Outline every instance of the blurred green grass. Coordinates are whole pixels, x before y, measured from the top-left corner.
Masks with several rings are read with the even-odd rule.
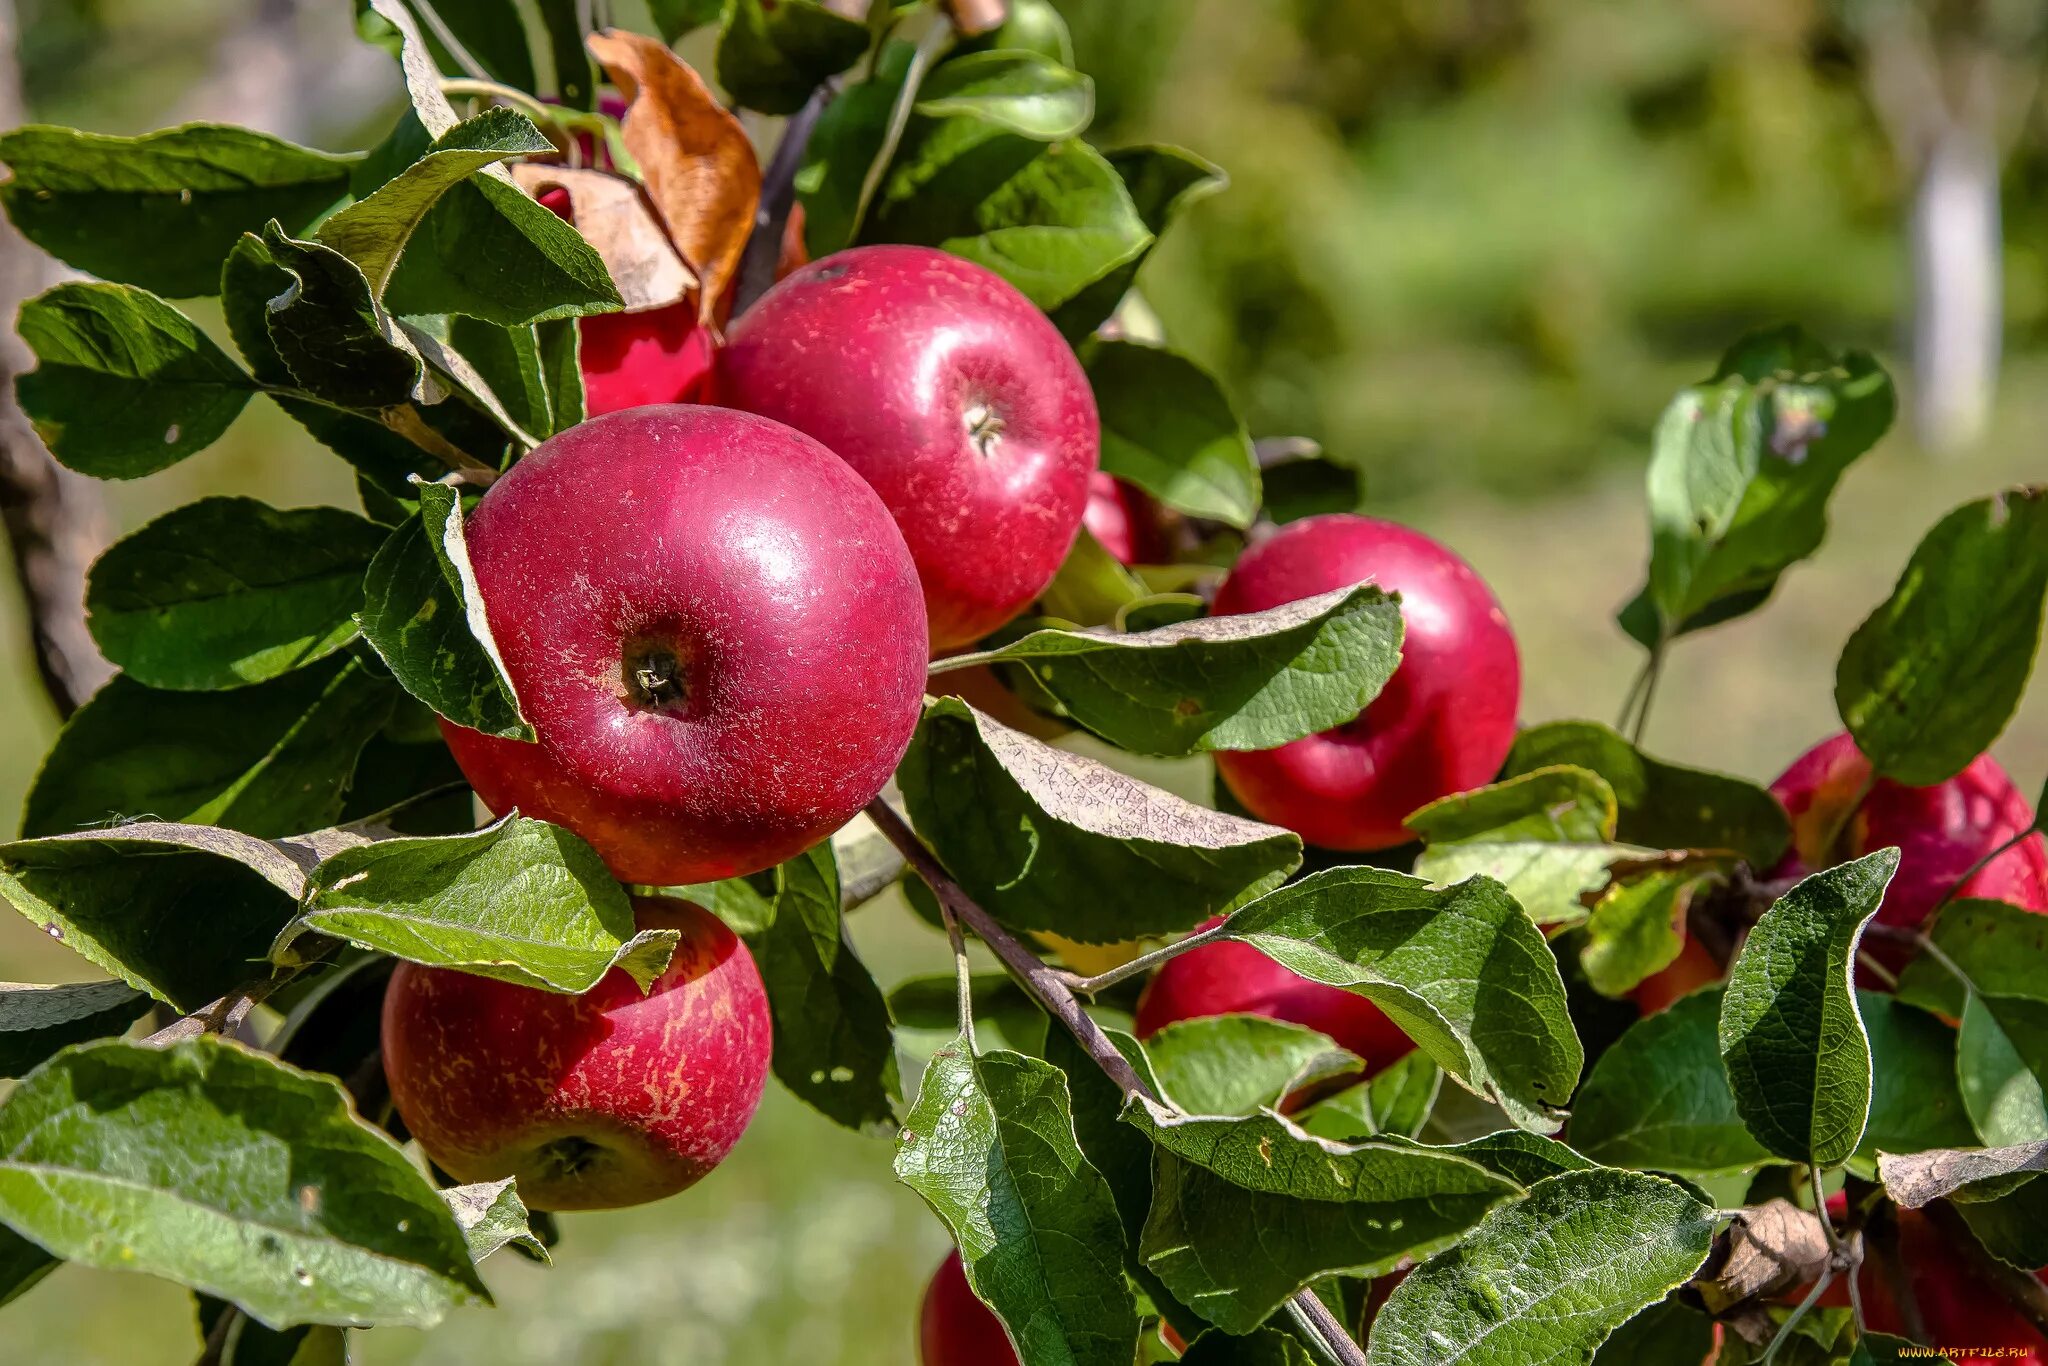
[[[1610,616],[1640,582],[1646,541],[1640,471],[1648,428],[1673,386],[1706,373],[1718,348],[1748,326],[1800,317],[1833,341],[1883,346],[1903,296],[1895,182],[1852,84],[1810,62],[1804,44],[1822,6],[1644,2],[1619,22],[1605,5],[1472,0],[1462,5],[1074,0],[1080,61],[1098,77],[1105,141],[1172,138],[1223,161],[1236,183],[1170,234],[1143,284],[1174,338],[1218,369],[1261,433],[1309,432],[1369,475],[1372,511],[1419,525],[1467,554],[1500,593],[1525,649],[1524,718],[1613,717],[1639,659]],[[891,1181],[888,1144],[840,1131],[771,1087],[759,1119],[729,1162],[687,1196],[635,1211],[570,1217],[552,1270],[500,1255],[486,1272],[505,1309],[464,1311],[434,1333],[358,1334],[355,1359],[378,1366],[911,1362],[914,1306],[945,1237],[914,1196]],[[1765,779],[1833,728],[1833,659],[1855,624],[1884,597],[1924,528],[1955,503],[2047,471],[2048,363],[2038,344],[2047,293],[2032,237],[2015,230],[2007,255],[2010,356],[1992,434],[1971,457],[1936,464],[1894,434],[1843,481],[1829,544],[1758,615],[1683,642],[1669,667],[1647,741],[1660,754]],[[23,6],[37,114],[115,131],[140,129],[205,70],[209,45],[254,7],[246,0],[33,0]],[[68,1366],[184,1366],[198,1350],[184,1292],[144,1278],[66,1268],[0,1318],[0,1361]],[[234,490],[284,506],[353,500],[347,471],[261,402],[224,443],[169,472],[107,491],[122,530],[205,493]],[[0,591],[0,810],[17,811],[55,726],[26,656],[15,595]],[[853,934],[884,983],[945,968],[944,943],[892,897],[859,913]],[[94,976],[78,958],[12,917],[0,920],[0,979],[57,980]],[[2037,682],[1998,751],[2029,792],[2048,775],[2048,688]],[[334,127],[377,127],[379,106],[333,111]],[[2014,173],[2015,214],[2043,181]]]

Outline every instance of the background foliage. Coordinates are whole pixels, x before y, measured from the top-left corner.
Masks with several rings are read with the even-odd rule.
[[[1068,0],[1081,67],[1096,75],[1103,143],[1159,137],[1202,149],[1232,172],[1235,188],[1192,209],[1158,252],[1149,287],[1177,341],[1226,380],[1255,432],[1304,432],[1368,474],[1371,505],[1457,545],[1497,587],[1526,649],[1525,719],[1614,713],[1638,656],[1607,615],[1640,582],[1640,472],[1651,424],[1672,388],[1707,371],[1721,342],[1747,327],[1796,315],[1836,342],[1875,348],[1895,371],[1905,289],[1901,183],[1839,25],[1819,3],[1655,0],[1620,24],[1595,0],[1508,0],[1362,5],[1334,0]],[[358,1338],[360,1360],[396,1362],[876,1362],[909,1360],[914,1303],[944,1234],[864,1143],[771,1089],[747,1142],[687,1203],[567,1220],[576,1251],[549,1272],[497,1257],[485,1275],[519,1315],[460,1312],[431,1338],[389,1329]],[[2005,179],[2007,364],[1994,424],[1980,448],[1941,464],[1915,450],[1903,425],[1845,480],[1823,554],[1793,572],[1770,609],[1694,646],[1663,694],[1648,743],[1664,756],[1765,777],[1833,725],[1832,665],[1849,628],[1885,594],[1934,509],[2040,473],[2041,457],[2022,435],[2048,429],[2048,277],[2039,248],[2048,148],[2031,108]],[[43,120],[129,133],[201,113],[244,118],[229,103],[281,84],[312,122],[281,130],[332,148],[364,144],[401,99],[388,61],[350,38],[341,4],[37,0],[19,6],[31,114]],[[69,1268],[8,1318],[9,1359],[168,1364],[189,1357],[188,1298],[167,1284]],[[204,493],[231,490],[284,506],[349,499],[345,473],[266,406],[214,449],[149,481],[108,486],[121,530]],[[0,808],[14,810],[53,731],[9,601],[0,620]],[[852,931],[884,984],[930,966],[930,932],[891,900],[860,912]],[[2048,688],[2038,683],[1997,751],[2026,787],[2048,769]],[[84,966],[11,917],[0,923],[0,978],[40,980]],[[1191,768],[1147,761],[1144,776],[1184,787]]]

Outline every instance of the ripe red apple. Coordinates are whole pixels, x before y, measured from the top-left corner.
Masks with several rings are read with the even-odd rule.
[[[1148,495],[1136,487],[1099,470],[1089,476],[1088,497],[1082,523],[1109,554],[1125,565],[1165,563],[1172,555],[1159,520],[1159,507]]]
[[[785,422],[821,440],[872,484],[899,524],[923,580],[933,647],[941,650],[972,642],[1011,619],[1041,592],[1061,564],[1080,525],[1098,455],[1099,431],[1092,391],[1071,349],[1043,314],[1005,281],[979,266],[934,249],[887,244],[840,252],[795,270],[738,318],[714,364],[712,400]]]
[[[756,1109],[770,1062],[771,1026],[765,992],[749,951],[721,921],[690,902],[647,897],[634,902],[640,929],[676,928],[682,935],[673,959],[646,995],[616,967],[584,996],[564,995],[449,970],[400,963],[385,996],[382,1032],[384,1067],[398,1111],[427,1156],[463,1183],[517,1177],[519,1195],[529,1206],[556,1211],[640,1204],[684,1190],[718,1165],[739,1138]]]
[[[1978,1347],[1986,1350],[1941,1358],[1958,1366],[2048,1366],[2048,1339],[1998,1292],[1972,1275],[1972,1259],[1961,1254],[1921,1210],[1898,1210],[1898,1254],[1930,1344],[1957,1349]],[[1875,1254],[1867,1256],[1857,1276],[1867,1325],[1872,1331],[1907,1337],[1905,1322],[1893,1297],[1891,1276]],[[1837,1277],[1818,1301],[1822,1306],[1841,1307],[1851,1305],[1845,1281]],[[1794,1304],[1811,1289],[1809,1284],[1780,1298]],[[1829,1209],[1839,1222],[1845,1207],[1831,1197]]]
[[[623,882],[662,886],[754,873],[797,854],[844,823],[883,787],[907,747],[921,707],[926,662],[925,623],[914,566],[876,494],[818,442],[764,418],[707,407],[638,408],[586,422],[543,443],[491,486],[467,524],[468,547],[491,629],[538,743],[491,737],[443,722],[442,729],[460,766],[487,807],[553,820],[589,840]]]
[[[975,1294],[966,1279],[958,1249],[949,1252],[930,1282],[922,1300],[919,1324],[919,1366],[1017,1366],[1018,1359],[1001,1322]]]
[[[1870,778],[1871,767],[1848,734],[1842,732],[1802,754],[1771,786],[1791,817],[1794,845],[1774,874],[1794,878],[1885,847],[1899,846],[1902,858],[1878,916],[1878,923],[1907,928],[1918,926],[1976,861],[2033,823],[2032,807],[1995,758],[1982,754],[1953,779],[1928,787],[1910,787],[1880,778],[1853,814],[1849,810]],[[1958,895],[1999,900],[2033,911],[2048,911],[2048,844],[2037,834],[1987,864],[1964,883]],[[1872,940],[1866,947],[1889,962],[1909,956],[1897,945]]]
[[[1414,1043],[1377,1006],[1362,996],[1304,978],[1279,964],[1249,944],[1223,940],[1191,949],[1169,960],[1154,972],[1140,997],[1135,1014],[1135,1033],[1142,1040],[1175,1021],[1234,1013],[1258,1015],[1315,1029],[1365,1061],[1365,1075],[1372,1075],[1414,1050]],[[1221,922],[1212,918],[1203,929]]]
[[[1513,744],[1521,670],[1515,640],[1501,606],[1475,571],[1452,551],[1418,531],[1354,514],[1328,514],[1295,521],[1247,549],[1216,594],[1214,615],[1254,612],[1366,581],[1401,594],[1406,633],[1400,665],[1380,696],[1352,723],[1269,750],[1217,753],[1217,771],[1240,802],[1257,818],[1295,830],[1311,843],[1337,849],[1371,851],[1412,840],[1404,819],[1433,800],[1492,781]]]
[[[709,374],[714,346],[710,333],[699,324],[696,299],[690,298],[660,308],[585,316],[576,320],[580,338],[579,363],[584,385],[586,414],[593,417],[647,404],[696,401]],[[555,187],[541,191],[538,202],[572,224],[571,195],[566,189]]]

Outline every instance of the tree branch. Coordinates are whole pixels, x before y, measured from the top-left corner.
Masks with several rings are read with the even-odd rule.
[[[742,257],[735,288],[732,316],[738,317],[773,285],[795,196],[794,181],[818,121],[838,90],[830,79],[816,87],[803,107],[788,120],[764,174],[754,225]]]
[[[947,910],[986,943],[1026,991],[1074,1036],[1088,1055],[1126,1096],[1160,1101],[1075,997],[1062,975],[1004,929],[955,882],[894,809],[878,798],[866,808],[870,819],[901,852]],[[1323,1336],[1340,1366],[1367,1366],[1363,1352],[1312,1291],[1305,1290],[1292,1297],[1289,1311],[1307,1320]]]

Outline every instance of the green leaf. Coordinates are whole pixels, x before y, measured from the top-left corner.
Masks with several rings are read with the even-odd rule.
[[[1050,931],[1081,942],[1104,943],[1185,929],[1275,887],[1300,861],[1300,839],[1289,832],[1212,811],[1126,777],[1091,759],[1044,745],[949,698],[931,702],[897,776],[912,822],[956,880],[987,910],[1013,928]],[[1105,886],[1119,889],[1113,898],[1099,894]]]
[[[1971,995],[1964,1007],[1956,1043],[1956,1080],[1974,1132],[1985,1142],[1999,1147],[2048,1137],[2048,1099],[2044,1099],[2043,1083],[2027,1065],[1982,997]]]
[[[1182,1366],[1315,1366],[1315,1360],[1296,1339],[1276,1330],[1262,1329],[1247,1336],[1235,1336],[1218,1330],[1203,1334],[1180,1359]]]
[[[518,0],[432,0],[436,16],[469,56],[481,65],[489,78],[522,91],[534,92],[539,89]],[[433,33],[426,33],[427,45],[433,50],[441,71],[453,77],[471,74],[443,48]]]
[[[513,1178],[445,1188],[439,1192],[465,1239],[472,1260],[478,1263],[507,1244],[516,1245],[544,1263],[552,1262],[547,1248],[529,1227],[529,1211],[515,1190]]]
[[[1093,115],[1093,82],[1086,76],[1039,53],[1017,49],[999,49],[955,56],[937,65],[920,85],[913,108],[916,115],[933,119],[963,118],[976,120],[1015,135],[1045,143],[1080,136]]]
[[[664,894],[691,901],[715,915],[737,934],[745,936],[761,932],[773,925],[776,917],[776,906],[773,887],[774,873],[723,879],[715,882],[674,886],[662,889]]]
[[[130,138],[34,124],[0,135],[0,156],[11,176],[0,188],[0,203],[23,236],[68,264],[100,279],[137,286],[171,298],[213,294],[218,287],[220,262],[239,235],[274,219],[303,228],[347,196],[351,171],[362,157],[314,151],[250,129],[210,124],[191,124]]]
[[[1786,1160],[1824,1166],[1838,1165],[1857,1150],[1869,1118],[1872,1092],[1872,1054],[1853,986],[1854,951],[1865,924],[1876,914],[1900,857],[1897,849],[1886,849],[1807,877],[1764,913],[1732,966],[1719,1024],[1720,1051],[1741,1116],[1753,1136],[1768,1150]]]
[[[1480,877],[1443,889],[1394,871],[1340,866],[1318,873],[1255,901],[1230,919],[1226,936],[1252,944],[1284,967],[1318,982],[1355,991],[1373,1001],[1443,1068],[1468,1088],[1500,1103],[1517,1125],[1545,1132],[1556,1127],[1579,1077],[1584,1055],[1569,1018],[1562,979],[1542,934],[1498,883]]]
[[[1557,721],[1521,731],[1504,766],[1504,776],[1513,777],[1544,767],[1567,764],[1597,772],[1611,786],[1618,806],[1617,837],[1624,842],[1657,849],[1730,849],[1742,855],[1755,869],[1772,868],[1790,843],[1789,821],[1780,803],[1765,789],[1746,780],[1665,763],[1645,755],[1611,728],[1592,721]]]
[[[372,294],[380,298],[413,233],[444,194],[479,171],[515,156],[555,153],[555,149],[526,116],[511,109],[494,106],[442,134],[418,160],[376,190],[326,219],[314,234],[317,240],[351,260],[370,282]]]
[[[0,1223],[0,1307],[7,1305],[32,1289],[60,1265],[59,1260],[34,1243]]]
[[[1715,1324],[1708,1316],[1675,1298],[1669,1297],[1634,1315],[1605,1340],[1594,1359],[1594,1366],[1639,1366],[1643,1363],[1703,1363],[1709,1361],[1716,1343]]]
[[[1371,585],[1358,585],[1256,613],[1195,619],[1135,633],[1045,627],[996,649],[940,660],[934,672],[994,663],[1017,663],[1076,721],[1130,752],[1177,755],[1209,750],[1270,748],[1353,720],[1379,693],[1398,665],[1403,628],[1397,600]]]
[[[1604,1169],[1565,1173],[1536,1183],[1525,1198],[1490,1213],[1470,1238],[1411,1271],[1381,1309],[1372,1329],[1370,1359],[1374,1366],[1524,1366],[1591,1362],[1602,1341],[1630,1319],[1691,1277],[1707,1257],[1714,1234],[1713,1212],[1669,1181],[1629,1172]]]
[[[735,104],[766,114],[794,114],[823,80],[847,69],[867,51],[870,37],[865,23],[832,12],[815,0],[730,0],[715,55],[716,78]]]
[[[1139,1327],[1134,1303],[1121,1275],[1119,1218],[1107,1184],[1078,1146],[1065,1076],[1051,1064],[1001,1050],[976,1056],[963,1039],[934,1055],[898,1141],[896,1176],[925,1199],[958,1243],[968,1282],[1005,1325],[1023,1366],[1128,1366],[1136,1351]]]
[[[1834,353],[1796,327],[1753,333],[1731,349],[1710,381],[1681,392],[1658,423],[1648,477],[1652,537],[1649,582],[1636,602],[1622,612],[1623,626],[1646,648],[1745,612],[1764,602],[1784,570],[1818,548],[1826,531],[1826,502],[1845,469],[1874,445],[1891,423],[1895,400],[1889,376],[1864,352]]]
[[[275,843],[212,827],[140,823],[107,830],[19,841],[0,847],[0,895],[47,934],[133,986],[188,1012],[263,974],[266,948],[292,915],[308,868],[344,841],[331,834]]]
[[[149,997],[123,982],[106,980],[56,985],[0,983],[0,1077],[20,1077],[59,1050],[70,1045],[122,1032],[149,1009]]]
[[[664,41],[672,44],[683,35],[698,28],[718,23],[723,9],[723,0],[649,0],[649,9],[659,34]]]
[[[292,240],[274,221],[266,226],[260,239],[267,262],[291,277],[292,285],[267,305],[267,331],[275,351],[296,385],[317,399],[348,409],[379,410],[434,396],[438,391],[429,380],[418,352],[379,303],[366,276],[347,257],[319,242]]]
[[[1140,267],[1173,217],[1185,207],[1223,188],[1229,180],[1220,167],[1184,149],[1163,145],[1141,145],[1109,151],[1105,158],[1121,179],[1150,240],[1111,265],[1104,273],[1052,312],[1053,322],[1070,341],[1078,343],[1112,315],[1136,279]],[[1353,480],[1351,502],[1340,510],[1354,510],[1356,503],[1356,484]],[[1266,488],[1267,498],[1272,502],[1273,488]]]
[[[57,834],[136,816],[219,825],[267,838],[331,825],[358,753],[388,717],[397,693],[357,660],[334,658],[261,684],[225,692],[169,692],[150,689],[122,675],[111,680],[66,722],[29,793],[21,822],[24,837]]]
[[[322,934],[410,961],[558,992],[586,992],[616,965],[646,989],[667,965],[678,936],[668,929],[635,933],[631,902],[594,850],[566,829],[514,814],[471,834],[391,839],[343,850],[326,859],[311,874],[302,912],[279,935],[270,955],[281,964],[298,961],[290,947],[304,934]]]
[[[300,1323],[431,1326],[459,1305],[490,1302],[455,1222],[433,1189],[387,1137],[358,1121],[340,1084],[222,1041],[204,1037],[162,1049],[108,1041],[69,1049],[21,1081],[0,1111],[0,1218],[58,1256],[94,1267],[149,1272],[233,1301],[271,1328]]]
[[[1416,1145],[1369,1142],[1352,1145],[1315,1138],[1274,1113],[1236,1119],[1182,1117],[1150,1101],[1133,1100],[1124,1115],[1156,1144],[1154,1198],[1142,1245],[1146,1262],[1176,1296],[1226,1332],[1249,1333],[1312,1279],[1334,1271],[1373,1276],[1391,1270],[1404,1256],[1423,1256],[1455,1240],[1519,1186],[1463,1158]]]
[[[194,1293],[198,1329],[203,1343],[212,1341],[223,1314],[233,1314],[218,1338],[218,1366],[348,1366],[346,1329],[323,1325],[300,1325],[280,1330],[266,1328],[218,1298]],[[204,1358],[212,1366],[213,1358]]]
[[[825,107],[815,126],[794,183],[804,210],[803,228],[806,250],[814,260],[850,245],[870,175],[887,142],[890,125],[913,69],[913,45],[898,39],[885,44],[873,76],[851,85]]]
[[[1083,526],[1057,572],[1040,595],[1040,607],[1049,616],[1087,626],[1106,626],[1122,620],[1125,610],[1149,597],[1149,590]]]
[[[417,345],[424,332],[436,347],[432,352],[422,343],[422,354],[455,367],[448,372],[509,430],[531,437],[534,443],[584,420],[582,382],[578,368],[576,323],[568,318],[513,329],[457,315],[407,326]]]
[[[1954,1206],[1988,1252],[2018,1269],[2031,1272],[2048,1265],[2048,1181],[2037,1176],[2018,1188],[1989,1200],[1960,1201]]]
[[[1560,1141],[1510,1128],[1437,1150],[1467,1158],[1499,1176],[1525,1187],[1562,1172],[1594,1170],[1598,1165]]]
[[[246,404],[256,385],[195,324],[157,297],[133,286],[77,282],[60,285],[22,305],[16,327],[38,359],[38,369],[20,377],[16,387],[21,407],[52,454],[71,469],[99,478],[135,478],[164,469],[208,446],[225,432]]]
[[[1189,359],[1165,348],[1124,340],[1095,340],[1085,348],[1083,357],[1101,417],[1101,469],[1143,489],[1166,505],[1193,516],[1212,519],[1243,529],[1257,516],[1261,501],[1260,474],[1248,434],[1216,379]]]
[[[900,241],[939,247],[997,272],[1042,309],[1052,313],[1119,265],[1136,258],[1152,240],[1121,180],[1101,154],[1076,139],[1045,146],[968,120],[946,120],[947,125],[973,124],[989,135],[963,151],[951,144],[920,144],[909,138],[893,166],[861,238],[865,241]]]
[[[1590,1158],[1608,1165],[1704,1176],[1747,1170],[1771,1158],[1744,1125],[1720,1058],[1718,1028],[1723,994],[1719,988],[1694,993],[1631,1026],[1596,1062],[1576,1098],[1569,1131],[1571,1143]]]
[[[1418,1050],[1381,1069],[1367,1081],[1323,1100],[1298,1117],[1302,1128],[1318,1137],[1347,1142],[1381,1136],[1413,1138],[1423,1129],[1440,1091],[1443,1072],[1429,1055]]]
[[[524,717],[494,641],[463,537],[459,495],[446,485],[417,484],[420,514],[395,529],[370,563],[364,582],[365,603],[357,620],[363,634],[405,690],[453,722],[495,736],[532,740],[535,733]]]
[[[1944,517],[1917,546],[1892,596],[1855,631],[1841,655],[1836,682],[1836,704],[1859,749],[1878,772],[1908,786],[1931,786],[1955,776],[1998,737],[2018,707],[2039,642],[2048,580],[2048,486],[2019,487],[1965,505]]]
[[[581,110],[595,109],[598,101],[598,77],[584,45],[585,30],[589,27],[590,10],[582,0],[537,0],[542,26],[550,48],[555,74],[554,94],[564,106]]]
[[[1605,781],[1591,771],[1570,767],[1538,769],[1497,784],[1446,797],[1412,814],[1406,823],[1430,845],[1416,863],[1416,875],[1445,886],[1479,874],[1499,881],[1539,925],[1575,922],[1587,915],[1582,897],[1608,884],[1610,865],[1634,852],[1615,843],[1615,796]]]
[[[325,657],[354,639],[364,571],[384,539],[384,530],[360,516],[324,506],[284,512],[247,497],[212,497],[181,507],[115,544],[92,566],[86,594],[89,627],[103,654],[139,682],[166,689],[222,689],[273,678]]]
[[[1689,863],[1667,868],[1654,868],[1640,876],[1614,884],[1599,900],[1588,919],[1580,959],[1588,984],[1604,995],[1618,998],[1675,961],[1684,948],[1683,928],[1692,898],[1715,878]]]
[[[507,327],[618,310],[621,300],[600,257],[573,228],[510,184],[485,174],[463,182],[444,194],[411,237],[385,292],[385,306],[398,314],[463,314]]]
[[[1883,992],[1863,991],[1856,993],[1872,1057],[1873,1089],[1868,1122],[1853,1163],[1863,1174],[1876,1171],[1880,1153],[1907,1153],[1971,1146],[1977,1142],[1958,1084],[1957,1032],[1933,1015]]]
[[[777,867],[773,922],[746,938],[767,992],[774,1030],[773,1069],[777,1078],[795,1095],[841,1125],[859,1131],[887,1133],[895,1128],[895,1106],[902,1096],[888,1007],[881,991],[845,933],[838,870],[828,841]]]
[[[1312,1028],[1254,1015],[1227,1014],[1176,1021],[1156,1031],[1144,1046],[1164,1095],[1185,1112],[1209,1116],[1244,1116],[1278,1104],[1284,1096],[1300,1088],[1360,1069],[1363,1061]]]

